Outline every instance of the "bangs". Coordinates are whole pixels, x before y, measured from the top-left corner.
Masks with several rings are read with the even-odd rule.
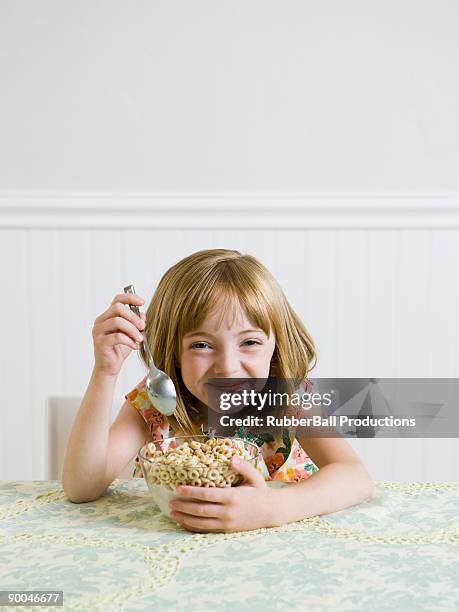
[[[219,313],[218,320],[218,327],[220,327],[226,315],[230,315],[230,326],[234,325],[238,312],[242,310],[252,325],[263,330],[265,334],[269,336],[273,323],[274,312],[266,295],[267,287],[260,288],[252,274],[250,279],[238,266],[225,265],[227,266],[216,266],[213,270],[195,283],[193,289],[183,303],[179,319],[179,335],[181,340],[185,335],[198,329],[207,317]]]

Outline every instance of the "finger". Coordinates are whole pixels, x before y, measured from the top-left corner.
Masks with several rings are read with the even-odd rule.
[[[135,343],[136,341],[140,342],[143,340],[143,336],[136,326],[122,317],[117,316],[106,321],[99,325],[96,333],[99,335],[102,334],[109,334],[114,333],[121,332],[130,337]]]
[[[225,512],[225,505],[217,503],[213,503],[209,502],[205,503],[201,503],[191,500],[187,501],[179,500],[175,500],[171,506],[171,510],[174,512],[178,511],[185,514],[199,517],[214,518],[221,518]]]
[[[112,301],[112,305],[118,302],[127,305],[131,304],[139,306],[145,303],[145,300],[136,294],[126,293],[122,293],[116,295]]]
[[[222,524],[220,520],[209,518],[202,518],[188,515],[184,513],[178,512],[171,513],[171,517],[175,520],[179,521],[181,525],[188,529],[193,530],[208,532],[213,531],[222,531]]]
[[[121,317],[131,322],[139,329],[145,329],[145,320],[137,315],[124,305],[118,302],[114,304],[106,311],[96,319],[96,323],[101,323],[110,319],[117,317]]]
[[[108,321],[112,321],[115,319],[119,319],[128,322],[133,325],[139,330],[143,330],[145,327],[145,321],[139,317],[134,313],[121,304],[118,303],[110,307],[111,308],[99,318],[98,324],[104,323]]]
[[[231,488],[215,487],[201,487],[186,485],[181,485],[176,489],[176,493],[181,496],[187,497],[204,501],[219,503],[227,503],[231,499],[232,493]]]
[[[236,471],[243,476],[246,483],[252,486],[257,487],[267,486],[264,478],[260,472],[252,465],[247,461],[241,459],[236,456],[233,456],[231,462],[231,467]]]
[[[109,334],[104,337],[104,345],[107,346],[125,345],[134,350],[138,350],[140,346],[140,343],[137,343],[128,336],[122,333],[117,333]]]

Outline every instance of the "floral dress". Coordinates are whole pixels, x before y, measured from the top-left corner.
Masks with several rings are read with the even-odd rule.
[[[319,469],[308,456],[295,437],[294,433],[284,430],[281,436],[275,438],[269,433],[259,435],[245,434],[244,430],[239,430],[237,434],[257,444],[261,450],[257,468],[266,481],[296,482],[308,478]],[[138,411],[145,421],[151,433],[151,439],[145,440],[145,444],[151,440],[160,442],[169,436],[169,423],[167,417],[159,412],[149,401],[146,390],[146,377],[135,386],[125,397],[134,409]],[[138,478],[143,476],[139,459],[136,455],[133,477]],[[310,385],[309,381],[304,381],[302,386],[308,391]]]

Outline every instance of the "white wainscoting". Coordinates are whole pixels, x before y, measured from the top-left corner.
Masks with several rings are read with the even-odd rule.
[[[91,373],[93,357],[91,330],[95,317],[106,309],[114,296],[130,283],[148,301],[164,271],[179,259],[197,250],[214,247],[235,249],[255,255],[273,272],[318,345],[318,364],[312,375],[330,377],[459,377],[459,197],[454,195],[310,195],[234,194],[172,195],[0,193],[0,254],[3,297],[0,322],[1,342],[0,479],[42,479],[54,474],[50,450],[52,430],[48,420],[49,407],[58,400],[83,396]],[[459,480],[459,463],[454,439],[350,440],[377,480]],[[123,397],[144,374],[137,355],[131,354],[118,377],[114,415],[119,408]]]

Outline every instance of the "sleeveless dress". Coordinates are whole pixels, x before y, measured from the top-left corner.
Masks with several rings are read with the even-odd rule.
[[[276,438],[269,434],[263,435],[251,440],[258,445],[261,450],[257,468],[267,481],[297,482],[308,478],[319,469],[306,453],[295,437],[294,433],[284,430],[281,435]],[[169,436],[169,423],[167,417],[159,412],[149,401],[146,390],[146,376],[125,396],[133,408],[138,411],[146,423],[151,434],[151,438],[145,440],[145,444],[150,441],[161,441]],[[132,477],[142,479],[143,475],[138,454],[135,459],[135,465]],[[305,390],[309,390],[311,383],[306,380],[301,384]]]

